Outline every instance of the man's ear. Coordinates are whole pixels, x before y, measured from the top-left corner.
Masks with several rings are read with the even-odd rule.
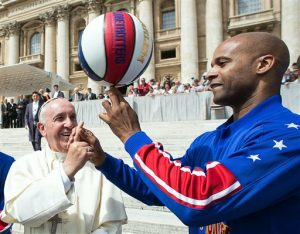
[[[46,132],[44,124],[43,124],[39,122],[37,123],[37,127],[43,137],[47,136],[46,135]]]
[[[265,55],[258,58],[258,62],[256,72],[258,74],[263,74],[269,71],[274,65],[275,61],[275,57],[272,55]]]

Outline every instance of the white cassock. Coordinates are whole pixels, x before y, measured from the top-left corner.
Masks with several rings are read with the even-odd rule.
[[[61,165],[65,158],[65,154],[54,152],[48,146],[45,150],[34,152],[15,161],[10,169],[5,186],[5,207],[2,213],[2,220],[8,223],[20,223],[24,225],[25,233],[39,234],[54,233],[76,233],[80,234],[89,233],[122,233],[121,225],[127,222],[127,218],[120,190],[112,184],[89,162],[75,175],[75,182],[66,194],[60,171]],[[59,221],[56,226],[49,219],[58,214]]]

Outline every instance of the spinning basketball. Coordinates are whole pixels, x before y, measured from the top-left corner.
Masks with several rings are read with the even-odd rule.
[[[141,75],[149,64],[151,58],[153,47],[152,40],[145,25],[136,17],[128,13],[119,11],[120,12],[110,12],[96,18],[88,24],[83,32],[78,44],[79,61],[81,66],[89,77],[96,81],[100,81],[104,85],[110,85],[123,86],[131,83]]]

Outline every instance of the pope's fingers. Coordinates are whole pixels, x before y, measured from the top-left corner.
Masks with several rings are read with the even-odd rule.
[[[83,124],[85,124],[81,121],[75,129],[75,132],[74,141],[80,141],[80,136],[81,132],[83,129]]]

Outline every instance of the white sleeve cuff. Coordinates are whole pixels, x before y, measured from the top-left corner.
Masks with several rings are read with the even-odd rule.
[[[74,183],[74,181],[71,181],[64,171],[62,163],[60,163],[60,173],[64,186],[65,192],[67,193],[70,189]]]

